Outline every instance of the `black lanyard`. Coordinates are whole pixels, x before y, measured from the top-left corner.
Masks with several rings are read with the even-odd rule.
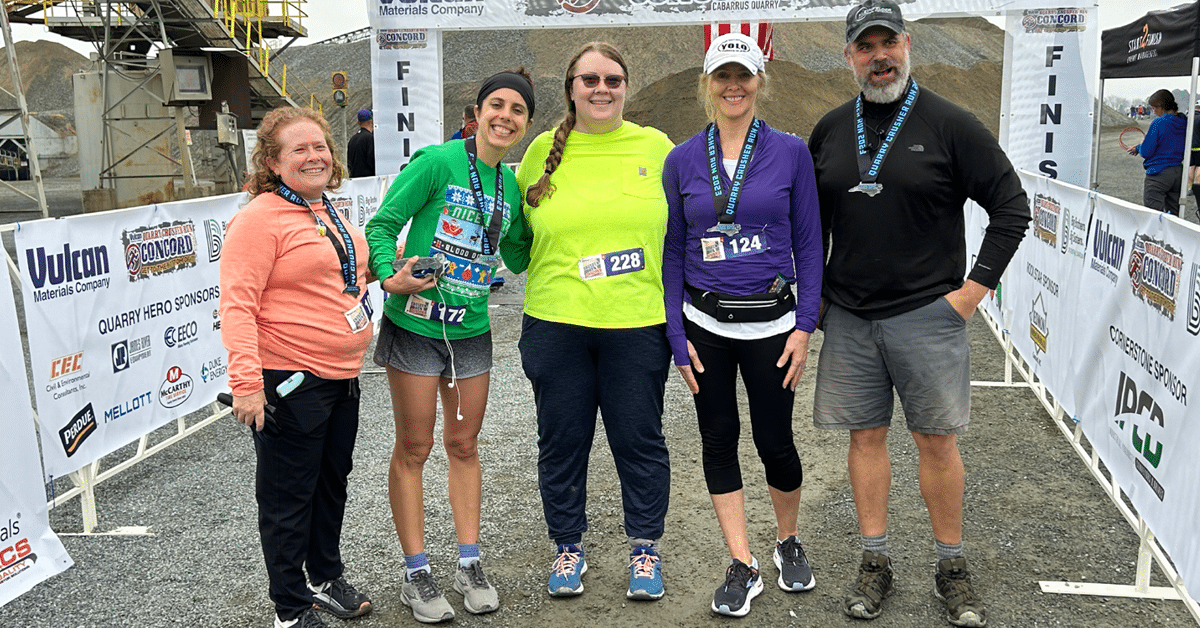
[[[918,93],[918,87],[914,80],[911,85],[897,114],[888,132],[881,142],[873,160],[870,156],[866,142],[864,128],[862,94],[857,97],[855,105],[857,147],[858,151],[857,157],[861,184],[874,184],[878,178],[879,172],[882,164],[900,130],[904,124],[915,103]]]
[[[356,295],[360,292],[357,282],[356,252],[351,235],[344,225],[330,201],[322,194],[322,201],[325,208],[341,236],[342,243],[333,234],[315,212],[312,212],[318,226],[318,231],[329,238],[337,253],[346,287],[342,293]],[[309,203],[293,190],[280,182],[275,193],[284,199],[294,204],[307,208],[312,211]]]
[[[502,167],[497,163],[496,172],[495,197],[492,210],[490,214],[486,211],[484,194],[480,175],[476,165],[476,144],[474,136],[464,141],[464,146],[468,156],[469,172],[469,180],[476,205],[486,225],[485,237],[482,243],[482,255],[487,256],[493,255],[498,242],[502,224],[504,201],[503,180]]]
[[[718,168],[715,135],[715,124],[710,123],[706,129],[707,143],[707,151],[715,209],[718,214],[718,222],[722,224],[734,224],[737,208],[744,179],[758,138],[760,123],[759,119],[754,119],[747,132],[741,153],[734,171],[728,196],[724,194]]]

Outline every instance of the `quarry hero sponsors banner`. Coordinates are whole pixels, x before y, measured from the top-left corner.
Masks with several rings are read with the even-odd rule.
[[[44,484],[40,474],[40,464],[29,395],[26,386],[26,373],[9,273],[0,271],[0,399],[5,399],[6,409],[0,416],[0,429],[6,441],[5,455],[0,460],[0,607],[29,590],[38,583],[69,568],[73,563],[58,538],[49,527]]]
[[[466,28],[509,28],[554,26],[563,27],[588,26],[637,26],[668,23],[690,23],[768,21],[793,21],[815,19],[844,19],[856,0],[369,0],[369,10],[373,28],[422,28],[443,29]],[[900,2],[902,11],[907,19],[931,15],[992,14],[996,12],[995,3],[981,0],[919,0],[915,2]],[[1044,4],[1030,0],[1015,0],[1004,5],[1008,10],[1035,9]],[[1066,2],[1061,6],[1085,6],[1085,2]]]
[[[403,22],[396,27],[381,27],[378,20],[373,19],[372,64],[372,85],[375,105],[374,116],[376,127],[374,132],[376,172],[385,175],[397,173],[410,160],[413,153],[421,147],[444,142],[450,133],[443,133],[441,43],[441,31],[409,28]]]
[[[20,224],[15,234],[27,325],[32,374],[40,422],[45,474],[56,477],[69,473],[134,440],[166,422],[211,403],[226,386],[227,354],[220,341],[219,296],[219,265],[226,221],[235,213],[241,196],[237,195]]]
[[[1063,408],[1069,416],[1075,416],[1077,391],[1074,376],[1076,336],[1076,322],[1087,300],[1080,301],[1078,292],[1083,266],[1092,203],[1087,190],[1021,170],[1020,177],[1028,198],[1032,220],[1026,235],[1006,271],[1003,296],[1006,311],[1010,313],[1009,329],[1014,347]]]
[[[1015,167],[1084,187],[1088,186],[1092,140],[1093,108],[1078,105],[1092,102],[1096,93],[1095,62],[1099,34],[1096,8],[1038,8],[1007,12],[1000,140]]]
[[[1079,421],[1109,471],[1175,562],[1189,591],[1200,590],[1200,482],[1196,482],[1195,451],[1200,441],[1200,422],[1195,420],[1200,409],[1200,278],[1197,268],[1200,251],[1200,230],[1170,217],[1120,201],[1099,197],[1093,213],[1074,322],[1078,346],[1074,359]]]

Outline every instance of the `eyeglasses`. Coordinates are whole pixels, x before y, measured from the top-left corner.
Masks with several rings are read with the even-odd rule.
[[[607,88],[612,89],[617,89],[626,81],[626,77],[619,75],[607,75],[602,78],[598,75],[594,74],[581,74],[570,78],[573,80],[578,77],[586,88],[593,88],[597,87],[602,79]]]

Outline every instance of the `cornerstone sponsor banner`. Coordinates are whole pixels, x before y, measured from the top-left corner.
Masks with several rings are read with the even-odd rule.
[[[376,173],[394,174],[410,160],[413,153],[421,147],[443,142],[442,117],[441,32],[436,30],[416,29],[406,20],[390,21],[380,20],[373,13],[372,79],[375,107],[375,145]],[[415,7],[427,6],[419,3],[394,0],[399,3]]]
[[[1101,38],[1101,78],[1171,77],[1191,75],[1193,57],[1200,55],[1200,34],[1197,30],[1200,22],[1200,1],[1166,10],[1153,11],[1127,25],[1104,31]]]
[[[1087,191],[1021,170],[1022,184],[1028,196],[1032,218],[1029,229],[1007,270],[1004,288],[1005,308],[1010,317],[1009,331],[1015,348],[1068,414],[1074,417],[1076,410],[1074,332],[1080,312],[1078,289],[1086,251],[1088,228],[1092,202]]]
[[[1095,71],[1096,42],[1098,35],[1096,8],[1034,8],[1008,11],[1002,102],[1006,111],[1001,117],[1001,142],[1014,166],[1084,187],[1088,185],[1092,139],[1093,108],[1078,105],[1092,102],[1096,92]]]
[[[54,220],[21,223],[15,233],[27,325],[34,387],[39,412],[45,473],[52,477],[69,473],[136,439],[168,421],[203,407],[226,388],[227,354],[220,341],[219,296],[219,266],[225,224],[236,211],[241,195],[235,195]]]
[[[25,385],[26,373],[9,273],[0,271],[0,397],[6,401],[6,411],[0,414],[0,428],[7,442],[5,454],[0,461],[0,596],[0,607],[21,595],[40,582],[69,568],[73,563],[58,538],[49,527],[44,485],[39,472],[40,465],[29,396]]]
[[[1200,517],[1200,482],[1196,481],[1194,451],[1200,440],[1200,422],[1195,421],[1200,383],[1200,257],[1200,232],[1193,226],[1144,208],[1099,196],[1093,214],[1077,303],[1074,307],[1075,369],[1079,421],[1103,462],[1170,555],[1190,591],[1200,590],[1200,539],[1196,527]]]
[[[858,0],[370,0],[368,7],[374,28],[430,28],[434,29],[611,26],[648,25],[667,23],[694,23],[770,21],[774,22],[819,19],[845,19],[849,8],[856,4]],[[996,12],[996,3],[982,0],[918,0],[914,2],[900,2],[905,17],[909,19],[936,14],[988,14]],[[1006,10],[1037,9],[1044,4],[1031,0],[1014,0],[1003,5]],[[1083,6],[1088,4],[1081,0],[1067,3],[1063,6]]]

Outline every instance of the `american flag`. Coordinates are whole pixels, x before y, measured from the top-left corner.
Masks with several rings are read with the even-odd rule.
[[[756,40],[764,54],[765,60],[769,61],[773,59],[772,39],[773,35],[773,23],[744,23],[714,23],[704,25],[704,48],[706,52],[713,39],[722,35],[732,32],[740,32]]]

